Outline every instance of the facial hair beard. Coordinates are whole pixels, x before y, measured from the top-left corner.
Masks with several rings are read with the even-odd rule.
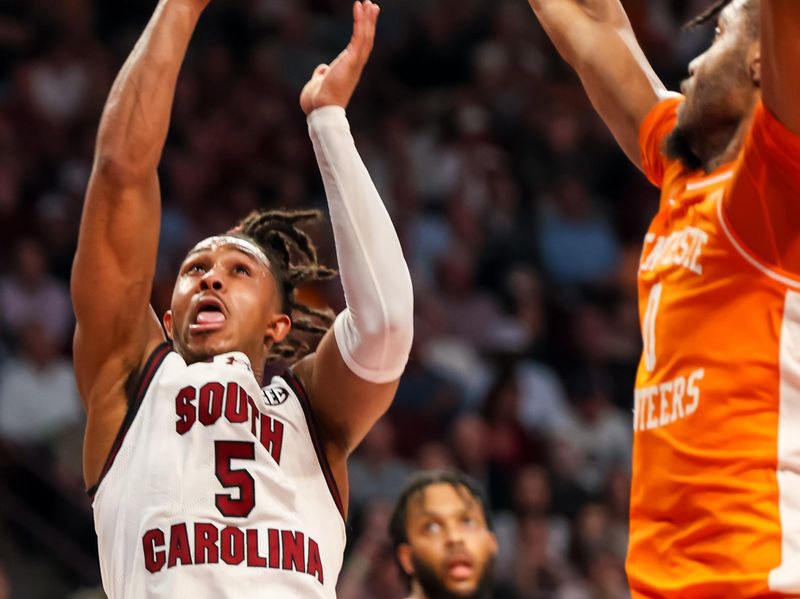
[[[700,159],[692,150],[686,133],[682,130],[680,126],[676,126],[666,138],[664,146],[664,151],[667,157],[672,160],[679,160],[684,167],[690,171],[696,171],[703,167],[703,163]]]
[[[438,576],[433,567],[415,556],[411,556],[415,572],[414,577],[424,592],[427,599],[491,599],[491,588],[494,559],[490,558],[486,563],[480,577],[478,584],[474,590],[466,594],[459,593],[449,590]]]

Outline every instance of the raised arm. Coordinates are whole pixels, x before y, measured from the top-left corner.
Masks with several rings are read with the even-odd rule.
[[[330,66],[320,65],[302,93],[301,105],[308,117],[309,129],[325,186],[336,245],[339,266],[347,307],[337,318],[334,326],[323,338],[316,353],[298,364],[295,369],[307,388],[316,417],[320,422],[328,440],[326,450],[340,485],[346,479],[345,458],[389,406],[408,357],[413,333],[413,297],[410,277],[398,239],[389,216],[355,147],[344,111],[371,51],[379,8],[367,0],[354,4],[354,33],[349,45]]]
[[[761,0],[762,22],[761,59],[763,100],[765,104],[784,125],[794,133],[800,135],[800,70],[797,66],[800,55],[800,2],[796,0]]]
[[[160,226],[160,194],[157,176],[157,167],[166,138],[177,77],[189,40],[207,0],[161,0],[144,32],[114,82],[100,122],[93,168],[85,200],[71,283],[72,297],[77,320],[74,344],[74,360],[78,387],[88,415],[84,454],[85,477],[89,485],[96,481],[127,409],[125,387],[131,376],[136,374],[147,355],[164,338],[159,323],[149,305]]]
[[[654,105],[667,94],[667,90],[653,71],[637,42],[630,23],[619,0],[528,0],[534,12],[561,55],[577,72],[593,105],[631,161],[642,169],[638,139],[640,125]]]

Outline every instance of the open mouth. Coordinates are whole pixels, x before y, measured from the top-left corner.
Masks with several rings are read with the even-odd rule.
[[[210,296],[200,300],[197,305],[192,323],[190,325],[190,332],[195,333],[202,333],[217,330],[223,326],[227,319],[222,302],[216,298]]]
[[[462,580],[469,579],[474,574],[474,567],[471,559],[465,556],[461,557],[457,557],[447,560],[446,565],[447,571],[450,578],[458,580]]]

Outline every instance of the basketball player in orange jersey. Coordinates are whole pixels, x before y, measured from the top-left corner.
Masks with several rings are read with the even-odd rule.
[[[390,522],[390,533],[401,568],[411,581],[411,593],[407,599],[489,599],[492,588],[492,567],[498,548],[496,538],[491,529],[491,520],[486,501],[475,482],[460,472],[452,471],[427,471],[418,474],[406,487],[397,501]]]
[[[293,289],[303,282],[329,276],[332,272],[317,263],[315,249],[298,225],[315,216],[314,211],[253,213],[228,233],[203,240],[191,249],[180,268],[170,307],[161,324],[149,305],[159,232],[160,202],[157,168],[166,137],[177,77],[189,40],[208,0],[162,0],[112,87],[99,128],[94,167],[86,198],[71,288],[78,321],[73,352],[78,383],[88,416],[84,456],[85,479],[91,488],[104,588],[110,598],[181,597],[333,597],[345,545],[344,507],[347,501],[346,458],[390,403],[408,356],[412,335],[412,288],[396,233],[353,143],[344,112],[371,51],[379,8],[369,0],[353,4],[354,30],[349,45],[330,66],[318,66],[300,97],[326,190],[347,307],[322,337],[316,352],[297,361],[289,371],[261,386],[265,362],[273,356],[297,356],[296,329],[315,332],[325,315],[298,303]]]
[[[800,200],[800,2],[792,0],[737,0],[717,2],[699,21],[718,19],[712,47],[692,62],[681,95],[668,93],[644,57],[619,0],[528,0],[563,57],[576,69],[592,102],[629,158],[661,189],[660,207],[645,237],[638,276],[643,352],[635,384],[633,472],[627,573],[634,597],[733,598],[800,595]]]

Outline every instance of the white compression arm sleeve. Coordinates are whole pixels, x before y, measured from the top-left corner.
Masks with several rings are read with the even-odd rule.
[[[350,370],[364,380],[376,383],[388,382],[397,379],[403,371],[410,351],[413,334],[413,295],[411,279],[396,232],[380,197],[356,149],[343,107],[327,106],[314,110],[308,117],[309,130],[327,196],[339,267],[347,308],[337,316],[334,325],[334,333],[340,353]]]

